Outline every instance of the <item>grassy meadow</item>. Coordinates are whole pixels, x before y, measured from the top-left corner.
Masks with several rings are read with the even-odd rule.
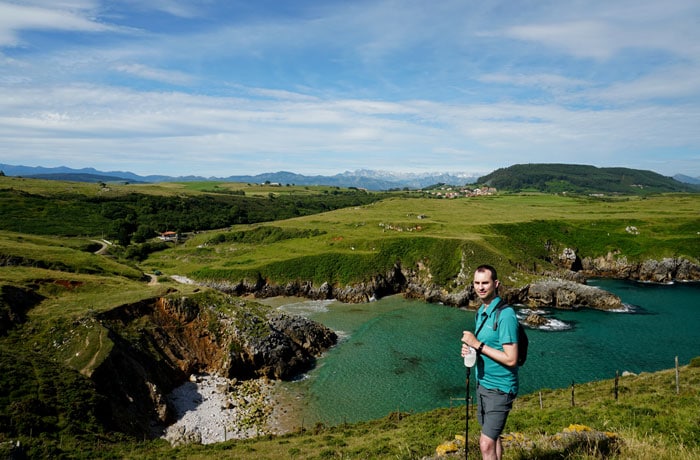
[[[694,359],[691,365],[680,367],[679,390],[676,394],[675,372],[671,370],[620,378],[617,400],[614,395],[614,380],[607,380],[577,385],[575,389],[575,401],[572,407],[570,389],[546,390],[517,398],[504,432],[505,460],[546,459],[585,459],[604,458],[624,460],[688,460],[700,458],[700,360]],[[110,458],[147,459],[283,459],[413,459],[436,458],[436,447],[465,433],[465,410],[463,406],[435,410],[423,413],[393,413],[382,419],[332,427],[317,425],[284,436],[263,436],[254,439],[226,442],[213,445],[172,448],[164,441],[124,444],[108,453]],[[561,433],[572,426],[579,430],[589,429],[605,433],[616,447],[604,453],[601,446],[583,444],[566,446],[561,441]],[[480,458],[478,447],[478,424],[473,411],[469,417],[469,458]],[[448,458],[465,458],[463,449]]]
[[[229,230],[201,232],[173,250],[154,254],[144,262],[145,268],[200,278],[240,279],[262,277],[281,282],[299,278],[342,284],[360,281],[375,272],[383,273],[399,259],[406,265],[428,261],[432,266],[436,283],[446,285],[453,281],[463,263],[467,271],[483,262],[493,263],[509,275],[514,283],[525,280],[522,267],[553,268],[546,260],[556,255],[548,247],[560,251],[565,247],[575,247],[581,256],[603,256],[611,252],[623,255],[631,261],[669,257],[684,257],[697,261],[700,254],[700,201],[697,195],[664,195],[647,198],[634,197],[609,199],[534,194],[530,195],[507,195],[454,200],[393,197],[371,204],[275,222],[233,227]],[[277,231],[274,236],[260,227],[274,227]],[[636,227],[638,234],[627,231],[627,227]]]
[[[449,288],[468,282],[470,272],[482,262],[497,265],[503,283],[520,287],[555,266],[550,262],[566,247],[575,248],[581,258],[613,255],[632,261],[682,256],[697,264],[700,259],[700,194],[600,197],[539,194],[507,194],[450,200],[430,198],[419,192],[368,193],[332,188],[206,182],[158,184],[93,184],[0,177],[0,292],[9,299],[18,288],[32,299],[22,323],[0,336],[0,453],[8,446],[11,428],[23,433],[20,440],[42,456],[71,452],[66,458],[397,458],[416,459],[433,454],[437,445],[463,432],[463,407],[420,414],[393,414],[381,420],[337,427],[314,426],[292,435],[173,449],[163,440],[143,442],[101,430],[96,421],[82,415],[95,413],[89,381],[81,376],[106,350],[101,348],[105,329],[91,326],[93,314],[176,290],[187,296],[198,287],[175,282],[171,276],[233,281],[262,278],[281,284],[295,279],[344,285],[364,281],[399,262],[405,267],[423,267],[434,283]],[[550,445],[550,436],[575,422],[619,434],[625,443],[614,459],[699,458],[700,373],[692,364],[682,370],[684,382],[677,396],[669,371],[624,379],[620,400],[611,399],[609,381],[581,385],[576,407],[567,406],[566,390],[544,392],[546,404],[541,410],[535,395],[520,397],[507,428],[528,438],[528,449],[509,449],[506,458],[594,458],[590,452],[563,455]],[[132,242],[127,249],[111,236],[116,222],[136,228],[159,223],[160,216],[190,227],[179,243]],[[47,410],[21,427],[10,427],[10,417]],[[254,223],[230,224],[234,217],[255,215]],[[470,455],[476,455],[476,421],[470,434]],[[334,209],[324,208],[324,201],[337,200]],[[63,337],[72,347],[58,350]],[[294,214],[295,202],[307,211]],[[79,328],[86,336],[71,336]],[[168,206],[167,214],[157,206]]]

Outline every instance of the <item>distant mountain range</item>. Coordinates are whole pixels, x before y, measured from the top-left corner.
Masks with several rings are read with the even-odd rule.
[[[259,174],[222,177],[180,176],[176,177],[161,175],[140,176],[131,172],[117,171],[102,172],[92,168],[75,169],[66,167],[34,167],[0,164],[0,169],[5,175],[47,179],[87,182],[114,182],[149,183],[183,181],[218,181],[252,183],[272,183],[302,185],[320,185],[344,187],[354,187],[372,190],[384,190],[408,188],[417,189],[440,183],[458,185],[474,183],[479,176],[465,173],[445,173],[399,174],[381,171],[365,170],[349,171],[331,176],[307,176],[285,171]]]
[[[700,185],[700,177],[695,177],[695,178],[685,175],[681,174],[677,174],[673,176],[673,178],[678,181],[684,183],[696,185]]]
[[[700,177],[695,178],[680,174],[672,178],[648,171],[625,168],[598,168],[593,166],[560,164],[523,164],[497,170],[485,176],[471,175],[467,173],[409,173],[401,174],[383,171],[363,170],[349,171],[331,176],[307,176],[285,171],[252,175],[220,177],[150,175],[142,176],[130,172],[120,171],[103,172],[92,168],[75,169],[66,167],[35,167],[0,164],[0,171],[6,175],[58,180],[89,182],[115,182],[148,183],[184,181],[218,181],[252,183],[276,183],[284,185],[320,185],[344,187],[355,187],[370,190],[419,189],[438,184],[460,185],[477,184],[486,184],[505,190],[535,189],[542,191],[585,191],[598,190],[608,192],[625,191],[632,187],[649,188],[660,191],[699,190]]]

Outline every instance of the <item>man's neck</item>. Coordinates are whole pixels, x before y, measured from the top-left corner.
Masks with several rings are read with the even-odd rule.
[[[482,301],[483,307],[483,311],[486,312],[489,307],[498,297],[497,293],[496,295],[495,295],[489,299],[483,299]]]

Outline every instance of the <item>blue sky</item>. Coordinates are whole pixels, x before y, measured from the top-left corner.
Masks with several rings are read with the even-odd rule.
[[[292,0],[148,0],[0,0],[0,163],[33,166],[93,167],[103,171],[130,171],[138,174],[197,175],[211,177],[281,171],[328,175],[361,169],[411,173],[444,172],[479,174],[520,163],[569,163],[648,169],[669,176],[680,173],[700,178],[700,2],[694,0],[487,1],[457,0]]]

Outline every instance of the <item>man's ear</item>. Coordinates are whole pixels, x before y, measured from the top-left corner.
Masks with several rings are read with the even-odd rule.
[[[499,280],[495,280],[494,286],[495,284],[495,289],[498,289],[500,285],[500,284]]]

